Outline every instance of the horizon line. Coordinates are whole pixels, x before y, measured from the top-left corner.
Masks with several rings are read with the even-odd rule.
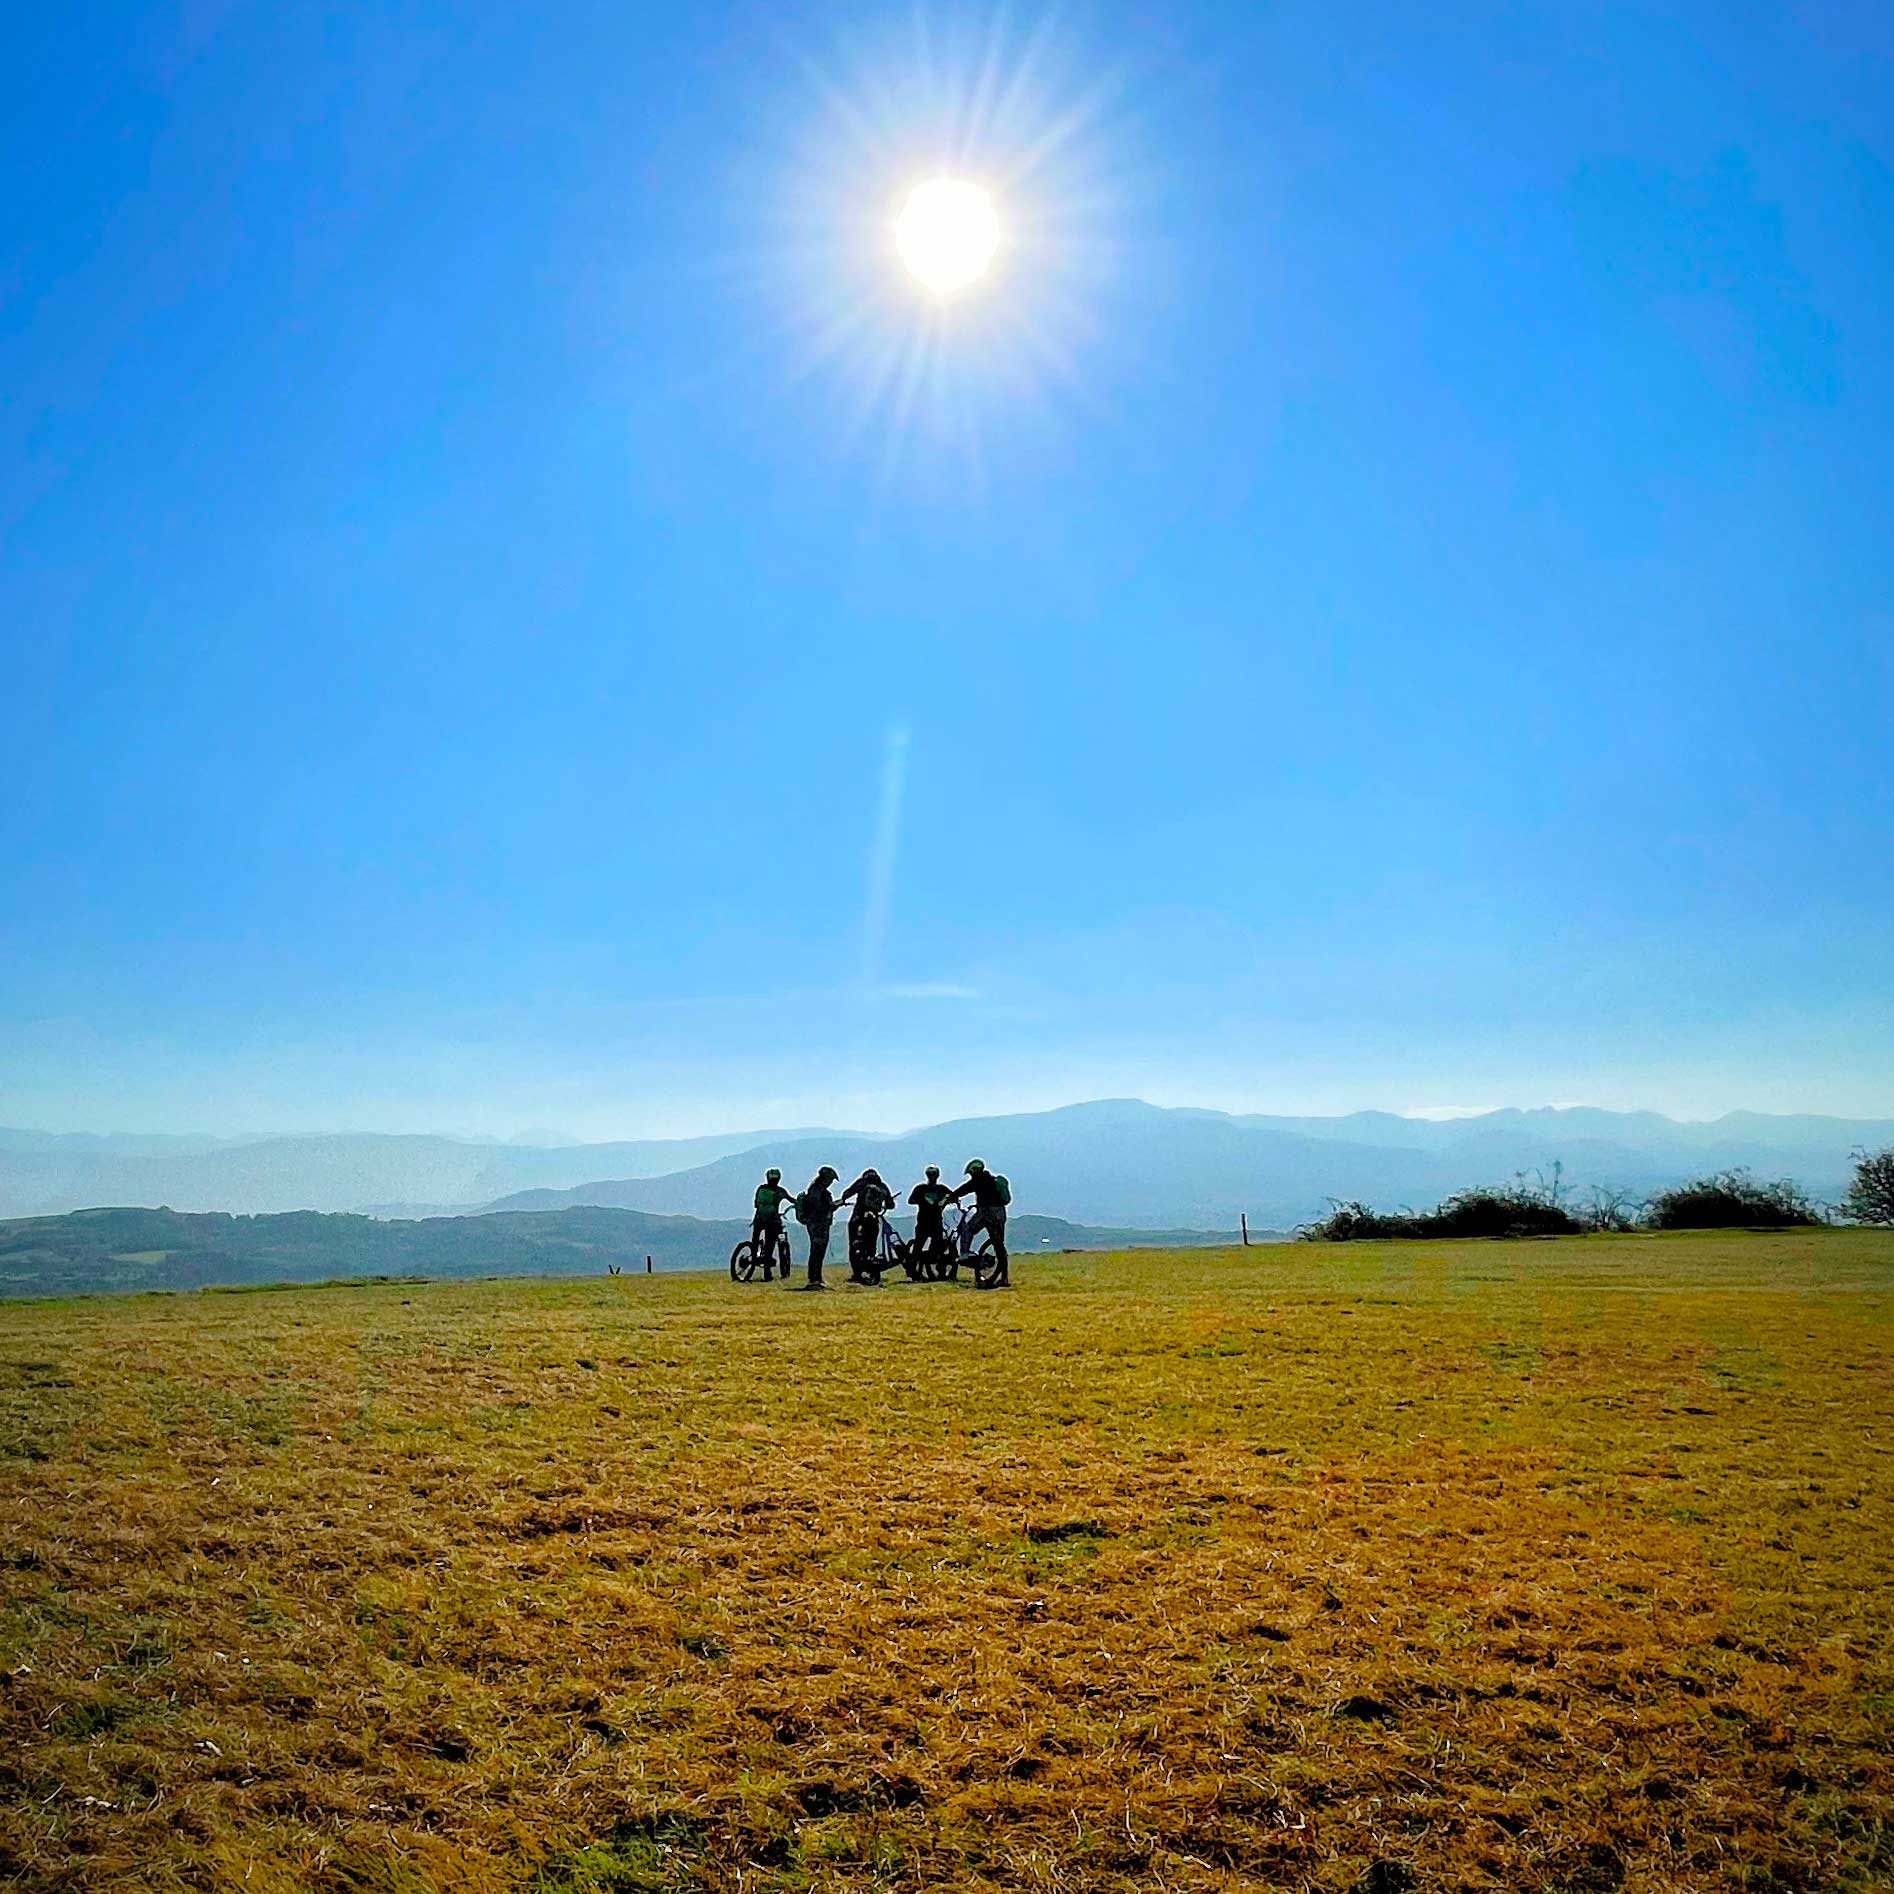
[[[0,1123],[0,1136],[103,1139],[120,1138],[200,1139],[222,1145],[351,1138],[431,1138],[459,1144],[517,1150],[575,1150],[621,1144],[686,1144],[726,1137],[836,1136],[893,1140],[980,1117],[999,1119],[1041,1118],[1098,1106],[1129,1105],[1160,1113],[1182,1112],[1234,1120],[1272,1120],[1333,1123],[1364,1117],[1389,1118],[1415,1125],[1470,1123],[1497,1116],[1595,1112],[1614,1117],[1654,1117],[1673,1125],[1707,1127],[1738,1117],[1784,1120],[1813,1118],[1842,1123],[1894,1123],[1894,1112],[1770,1111],[1737,1105],[1705,1117],[1682,1116],[1645,1106],[1617,1107],[1574,1101],[1530,1105],[1361,1107],[1339,1112],[1234,1110],[1212,1106],[1159,1104],[1128,1094],[1078,1099],[1047,1108],[964,1114],[886,1129],[826,1126],[732,1126],[730,1130],[565,1139],[543,1142],[520,1134],[428,1129],[393,1130],[353,1127],[260,1131],[50,1129],[40,1126]]]

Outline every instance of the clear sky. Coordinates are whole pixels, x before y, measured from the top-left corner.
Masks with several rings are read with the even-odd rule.
[[[1894,1112],[1894,23],[1881,4],[1632,6],[1020,5],[187,4],[8,8],[0,55],[0,1123],[92,1129],[555,1129],[590,1137],[787,1121],[882,1126],[1115,1093],[1255,1110],[1552,1103]],[[938,174],[990,189],[1003,236],[989,275],[944,304],[902,273],[891,231],[906,190]]]

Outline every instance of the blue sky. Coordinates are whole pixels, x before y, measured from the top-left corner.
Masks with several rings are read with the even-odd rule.
[[[87,1129],[558,1128],[587,1137],[785,1121],[886,1126],[1105,1094],[1278,1110],[1560,1102],[1894,1112],[1894,485],[1894,28],[1881,7],[1119,7],[296,6],[14,8],[0,31],[0,863],[0,1122]],[[899,274],[888,230],[907,185],[939,172],[990,184],[1007,234],[996,271],[944,311]]]

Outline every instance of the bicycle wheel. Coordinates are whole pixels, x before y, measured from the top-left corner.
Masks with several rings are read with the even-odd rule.
[[[747,1282],[753,1280],[758,1266],[753,1244],[749,1239],[744,1239],[733,1249],[729,1262],[729,1271],[733,1281]]]
[[[870,1262],[875,1284],[880,1287],[889,1271],[898,1268],[912,1280],[909,1245],[897,1236],[884,1223],[882,1239]]]
[[[1001,1264],[993,1249],[991,1236],[982,1231],[967,1259],[971,1266],[976,1289],[991,1289],[1000,1283],[1003,1273]]]

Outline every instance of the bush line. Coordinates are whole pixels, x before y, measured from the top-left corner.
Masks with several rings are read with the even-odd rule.
[[[1894,1224],[1894,1148],[1874,1154],[1856,1152],[1854,1178],[1841,1204],[1833,1208],[1816,1203],[1793,1180],[1762,1181],[1740,1168],[1706,1175],[1639,1200],[1627,1192],[1596,1187],[1581,1198],[1573,1198],[1558,1164],[1548,1173],[1520,1174],[1507,1186],[1471,1188],[1452,1195],[1431,1210],[1380,1211],[1358,1201],[1330,1200],[1329,1215],[1297,1229],[1301,1240],[1331,1242],[1399,1238],[1507,1238],[1649,1231],[1744,1228],[1774,1230],[1823,1225],[1838,1221],[1880,1225]]]

